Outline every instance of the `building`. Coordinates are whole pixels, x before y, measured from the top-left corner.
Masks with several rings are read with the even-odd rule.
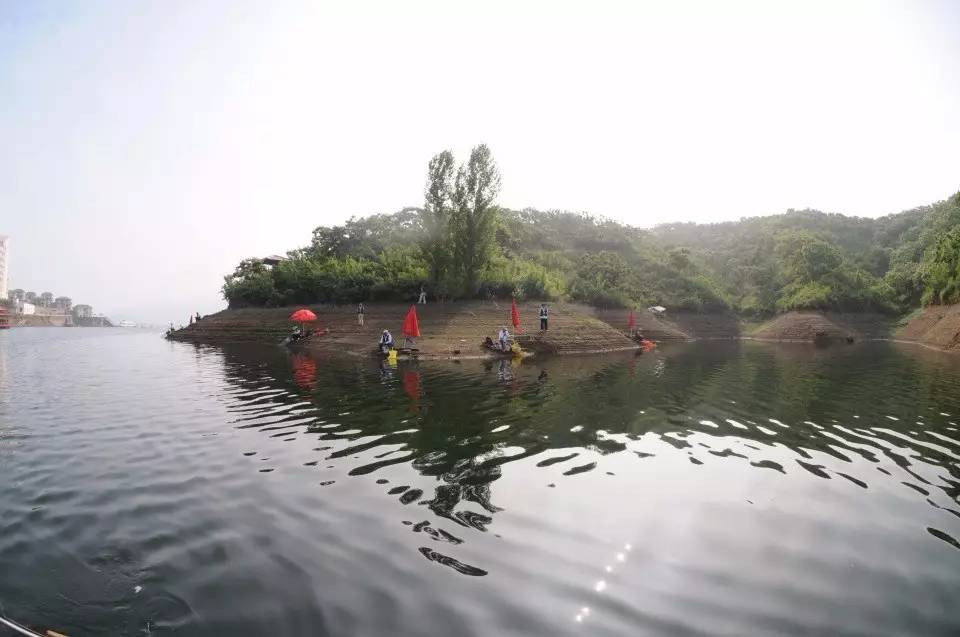
[[[79,304],[73,307],[73,313],[75,318],[91,318],[93,314],[91,306],[86,304]]]
[[[6,299],[8,295],[8,272],[9,250],[9,237],[0,234],[0,299]]]
[[[267,266],[274,267],[286,259],[287,258],[279,255],[271,255],[260,259],[262,263]]]

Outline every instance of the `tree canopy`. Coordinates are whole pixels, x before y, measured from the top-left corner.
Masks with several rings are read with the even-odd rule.
[[[225,280],[223,292],[232,307],[377,300],[411,300],[424,285],[430,295],[452,298],[516,297],[522,299],[565,299],[602,306],[631,307],[655,304],[696,311],[728,310],[757,317],[795,309],[904,312],[923,304],[960,302],[960,193],[935,204],[871,220],[810,210],[789,210],[783,214],[715,224],[674,223],[645,230],[587,214],[563,211],[511,210],[496,205],[501,179],[489,147],[480,144],[459,167],[451,151],[440,152],[428,162],[423,207],[347,220],[343,225],[317,227],[308,246],[288,252],[287,259],[272,267],[257,259],[244,259]]]

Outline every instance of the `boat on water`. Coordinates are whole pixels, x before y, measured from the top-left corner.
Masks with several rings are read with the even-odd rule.
[[[137,326],[135,322],[127,320],[123,320],[118,323],[118,327],[127,328],[133,328]]]
[[[0,307],[0,329],[9,329],[11,326],[11,322],[10,315],[8,311],[5,307]]]

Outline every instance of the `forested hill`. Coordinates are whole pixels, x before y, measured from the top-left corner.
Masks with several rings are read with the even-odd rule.
[[[643,307],[655,304],[697,311],[730,310],[753,317],[794,309],[905,312],[922,304],[960,303],[960,192],[944,201],[872,220],[807,210],[709,225],[686,223],[662,225],[649,231],[579,213],[502,209],[493,204],[500,181],[488,149],[481,145],[458,170],[450,153],[441,153],[430,162],[424,207],[350,220],[341,226],[316,228],[309,246],[288,252],[288,259],[271,269],[256,259],[244,260],[226,280],[222,291],[232,306],[413,299],[422,284],[432,297],[473,298],[565,299],[604,306]]]

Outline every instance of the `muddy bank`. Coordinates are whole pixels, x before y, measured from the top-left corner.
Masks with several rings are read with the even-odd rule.
[[[800,312],[796,311],[781,315],[747,332],[745,336],[760,340],[815,342],[850,342],[862,340],[880,340],[892,338],[893,318],[878,314],[870,313]]]
[[[416,344],[422,356],[439,358],[481,356],[489,354],[481,345],[485,337],[495,338],[500,327],[505,326],[513,333],[509,303],[475,302],[451,302],[417,305],[421,336]],[[636,349],[636,344],[625,336],[624,332],[599,319],[592,308],[572,304],[550,303],[549,330],[540,331],[537,315],[538,303],[523,303],[519,305],[522,333],[515,336],[524,349],[537,353],[556,354],[596,353]],[[369,304],[366,309],[363,326],[358,323],[355,306],[311,305],[319,320],[311,328],[330,331],[297,346],[320,351],[334,351],[364,355],[372,353],[383,329],[390,329],[399,345],[402,341],[401,326],[410,304]],[[255,308],[224,310],[174,333],[174,340],[211,343],[244,341],[280,342],[291,330],[289,317],[295,307],[281,308]]]
[[[68,327],[73,325],[71,315],[55,314],[57,315],[23,315],[19,314],[10,316],[11,322],[11,327]]]
[[[898,331],[894,318],[874,313],[789,312],[759,324],[749,323],[731,313],[698,313],[671,312],[659,317],[642,310],[635,313],[638,330],[658,342],[749,338],[759,340],[801,342],[845,342],[867,340],[903,340],[950,351],[960,351],[960,306],[928,308],[915,314]],[[565,354],[598,353],[636,349],[635,344],[626,336],[629,310],[604,310],[576,304],[552,303],[549,330],[541,333],[537,316],[538,302],[520,304],[523,333],[517,337],[523,347],[536,353]],[[486,336],[494,337],[502,325],[512,330],[509,302],[452,302],[417,306],[423,337],[416,343],[423,355],[440,358],[488,355],[480,344]],[[310,348],[322,351],[340,351],[364,355],[372,352],[381,330],[388,329],[401,340],[401,325],[409,304],[373,304],[367,307],[364,324],[359,326],[354,306],[309,305],[320,317],[314,328],[329,329],[329,333],[308,343]],[[175,340],[212,343],[246,341],[279,343],[292,329],[288,318],[295,307],[224,310],[175,333]]]
[[[895,332],[895,339],[914,342],[933,348],[954,352],[960,352],[960,304],[950,306],[931,306],[923,309],[910,316],[906,324]]]

